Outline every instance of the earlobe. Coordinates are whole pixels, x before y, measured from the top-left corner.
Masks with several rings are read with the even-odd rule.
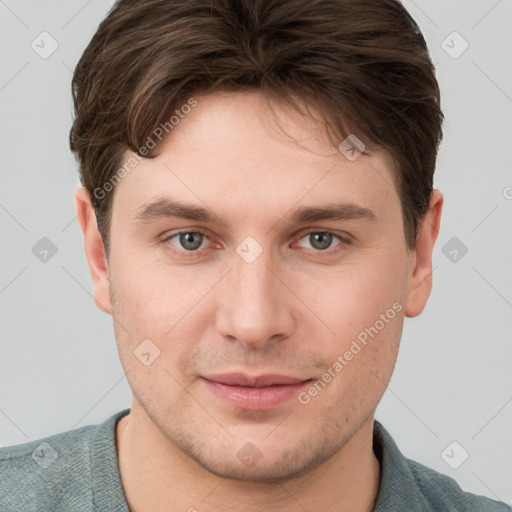
[[[108,264],[105,252],[104,244],[97,226],[96,216],[89,193],[85,187],[78,187],[75,192],[75,200],[77,216],[81,229],[84,241],[84,248],[87,260],[94,286],[94,298],[96,306],[106,313],[112,314],[112,307],[110,293],[110,283],[108,269]]]
[[[432,256],[435,243],[439,232],[443,201],[443,196],[439,190],[434,189],[431,196],[428,210],[424,217],[419,223],[416,248],[411,251],[411,267],[409,277],[408,295],[405,307],[405,316],[410,317],[414,317],[420,314],[424,309],[431,291],[432,285]]]

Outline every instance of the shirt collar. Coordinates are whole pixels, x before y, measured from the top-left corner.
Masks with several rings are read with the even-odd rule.
[[[119,465],[116,450],[116,442],[115,429],[118,420],[129,413],[131,409],[126,409],[115,414],[106,421],[98,426],[93,437],[91,451],[92,481],[94,511],[101,512],[109,511],[114,512],[130,512],[126,500],[120,477]]]
[[[421,499],[421,491],[405,457],[401,453],[390,434],[379,421],[374,420],[373,441],[373,450],[380,463],[380,485],[375,505],[374,512],[384,512],[401,510],[414,511],[422,511],[426,510]]]

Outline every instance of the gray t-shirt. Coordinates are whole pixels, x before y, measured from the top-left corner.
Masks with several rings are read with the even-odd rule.
[[[115,414],[99,425],[91,425],[23,444],[0,448],[0,512],[89,512],[93,511],[110,512],[129,512],[121,482],[115,444],[115,424],[120,418],[129,413],[129,408]],[[511,512],[512,508],[504,503],[463,491],[453,479],[406,458],[402,455],[390,435],[379,422],[374,421],[373,449],[381,465],[381,482],[374,512],[455,511]]]

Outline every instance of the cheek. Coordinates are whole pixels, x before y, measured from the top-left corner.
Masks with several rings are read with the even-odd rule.
[[[114,325],[119,356],[130,386],[134,394],[148,410],[177,408],[186,397],[182,390],[186,385],[182,373],[176,369],[176,362],[185,359],[191,348],[187,342],[191,337],[183,331],[187,324],[183,320],[190,305],[173,283],[180,282],[175,276],[170,284],[164,272],[147,267],[121,271],[118,266],[114,283],[116,300],[113,305],[113,313],[116,319]]]
[[[322,358],[326,365],[324,372],[310,389],[305,391],[309,396],[301,397],[304,401],[309,399],[312,407],[318,410],[318,416],[332,418],[331,423],[337,425],[352,423],[374,410],[383,395],[392,373],[397,357],[403,322],[403,310],[397,311],[400,307],[400,303],[395,303],[395,308],[391,307],[384,310],[383,317],[378,316],[376,321],[372,315],[358,313],[360,318],[352,320],[352,326],[347,316],[345,325],[338,323],[337,339],[330,343],[326,342],[323,346],[317,345],[317,350],[322,352]],[[367,321],[365,317],[372,318]]]
[[[170,371],[182,362],[187,360],[195,340],[199,340],[202,325],[197,316],[202,310],[200,300],[216,281],[211,273],[203,278],[192,271],[190,266],[187,273],[161,263],[138,265],[134,264],[130,265],[127,257],[117,265],[113,265],[112,281],[114,285],[113,313],[116,320],[114,324],[118,349],[123,367],[137,369],[137,379],[164,378],[164,367]],[[146,368],[140,361],[142,353],[150,353],[151,367]],[[139,375],[142,370],[145,375]]]
[[[113,277],[118,305],[118,310],[133,329],[138,329],[140,334],[151,333],[159,338],[183,317],[191,299],[199,293],[201,287],[196,279],[187,281],[179,270],[160,263],[138,264],[128,266],[128,261],[124,261],[116,266]]]
[[[377,258],[371,258],[341,266],[337,270],[323,268],[302,276],[297,282],[297,293],[308,307],[321,319],[327,336],[337,339],[341,344],[356,337],[359,333],[372,326],[391,308],[390,316],[394,316],[403,307],[406,291],[406,261],[403,254],[387,254],[383,251]]]
[[[317,402],[317,406],[334,407],[343,417],[342,421],[357,413],[362,404],[376,404],[382,395],[393,370],[399,348],[404,316],[403,312],[406,289],[406,262],[404,254],[383,250],[378,258],[368,258],[340,268],[335,275],[330,271],[322,270],[323,274],[302,282],[304,294],[312,298],[310,306],[324,322],[313,332],[311,337],[317,339],[314,349],[320,354],[326,366],[324,376],[319,379],[327,381],[325,397]],[[320,330],[327,333],[322,342],[318,344]],[[323,283],[309,290],[313,293],[306,292],[313,283]],[[329,331],[322,326],[328,326]]]

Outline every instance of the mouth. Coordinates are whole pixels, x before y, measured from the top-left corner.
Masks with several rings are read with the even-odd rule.
[[[204,383],[209,392],[226,404],[238,409],[263,410],[276,408],[296,396],[303,388],[312,383],[314,379],[306,379],[276,374],[253,376],[241,373],[200,376],[200,380]]]

